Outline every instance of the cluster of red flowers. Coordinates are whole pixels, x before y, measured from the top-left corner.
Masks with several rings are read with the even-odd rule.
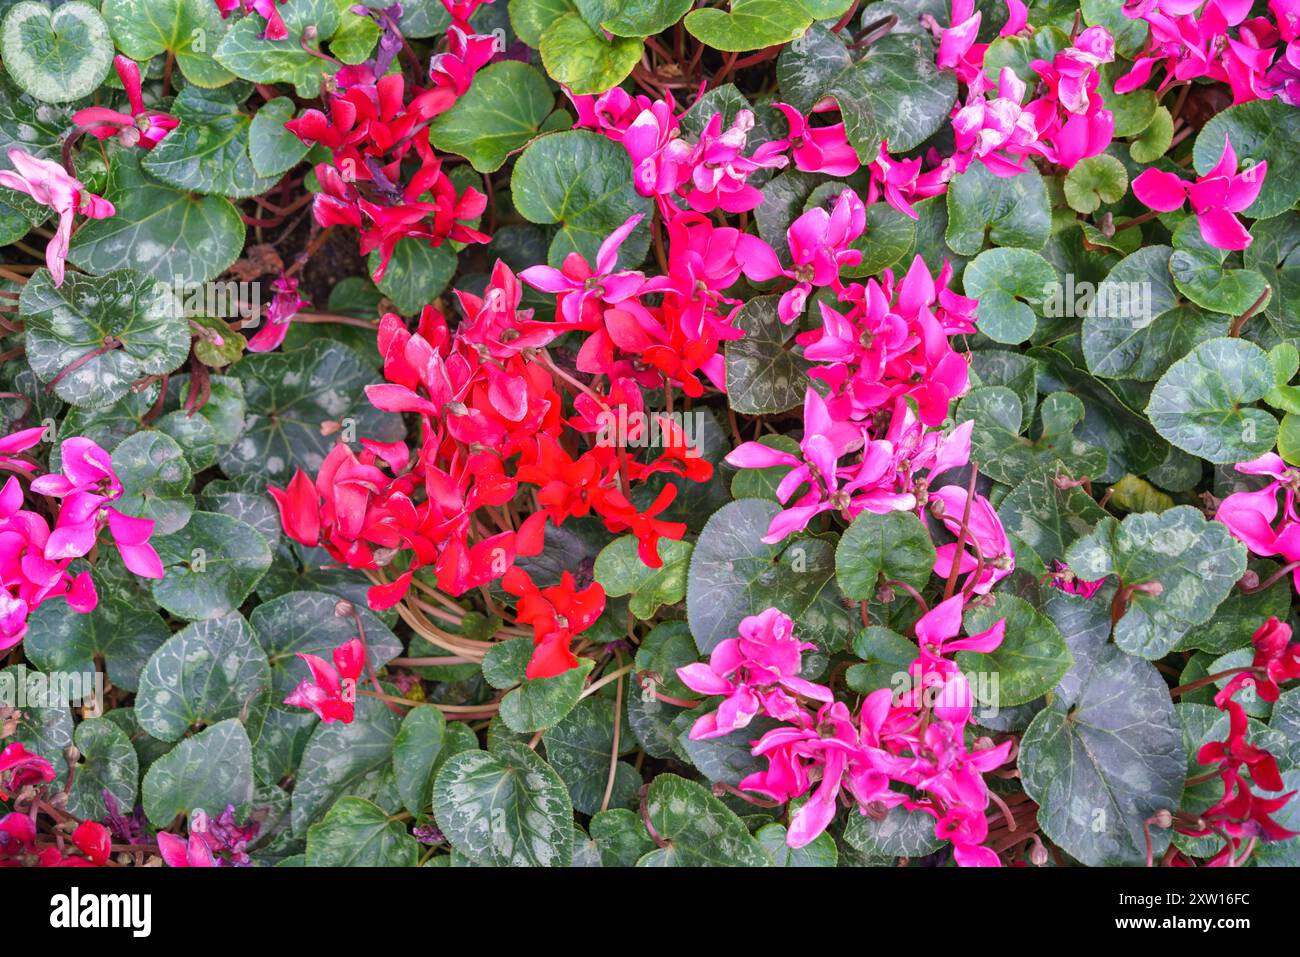
[[[332,151],[332,162],[317,164],[315,172],[321,188],[312,206],[315,219],[320,226],[345,225],[360,229],[362,255],[379,250],[379,262],[372,278],[381,281],[397,241],[406,237],[426,240],[436,247],[447,240],[465,243],[486,242],[488,237],[470,226],[486,209],[486,197],[471,187],[459,193],[429,143],[428,126],[436,116],[448,110],[468,87],[475,73],[495,55],[498,45],[494,36],[473,34],[467,19],[478,3],[443,2],[454,18],[448,33],[450,49],[432,60],[428,87],[408,91],[403,74],[386,72],[402,42],[385,10],[374,12],[390,42],[381,41],[376,58],[361,65],[343,68],[331,79],[335,90],[328,97],[328,113],[312,109],[284,125],[307,144],[322,144]],[[419,168],[402,169],[413,153]]]
[[[71,850],[64,843],[64,834],[58,832],[54,843],[38,847],[37,813],[34,804],[31,810],[14,810],[0,817],[0,867],[14,867],[34,864],[41,867],[97,867],[106,863],[111,853],[112,837],[109,828],[95,821],[83,821],[69,834]],[[56,773],[48,760],[27,750],[21,742],[14,741],[0,750],[0,799],[7,800],[18,798],[30,788],[41,788],[55,780]]]
[[[1296,792],[1279,793],[1286,787],[1273,754],[1248,741],[1248,717],[1244,707],[1234,698],[1244,688],[1253,688],[1260,698],[1268,703],[1278,700],[1281,682],[1300,678],[1300,645],[1291,644],[1292,628],[1273,616],[1253,634],[1254,655],[1251,667],[1236,674],[1215,697],[1216,706],[1230,717],[1228,738],[1203,745],[1196,758],[1203,765],[1214,765],[1225,789],[1220,800],[1200,814],[1195,826],[1177,825],[1179,832],[1194,836],[1217,835],[1225,840],[1223,848],[1208,862],[1208,866],[1228,866],[1244,862],[1256,840],[1272,841],[1285,840],[1300,835],[1278,824],[1271,816],[1288,804]],[[1252,786],[1278,795],[1270,798],[1253,792]]]
[[[455,596],[510,575],[503,584],[518,600],[517,620],[533,627],[537,646],[529,677],[551,676],[576,664],[569,643],[604,610],[603,592],[597,583],[581,589],[570,575],[554,587],[539,589],[514,560],[541,552],[547,518],[557,527],[571,518],[596,514],[611,533],[634,533],[647,566],[659,567],[658,539],[681,539],[686,525],[659,517],[675,498],[677,487],[667,482],[644,509],[631,500],[632,488],[660,472],[702,482],[712,475],[712,466],[687,444],[684,429],[666,416],[655,422],[663,440],[644,461],[633,453],[648,450],[641,383],[610,368],[611,384],[603,394],[556,364],[546,347],[564,331],[587,331],[587,320],[542,322],[520,307],[522,288],[506,264],[498,262],[483,297],[457,292],[464,318],[454,333],[434,306],[426,307],[414,333],[394,314],[383,317],[378,338],[387,382],[366,389],[371,403],[383,411],[419,415],[422,427],[417,449],[363,440],[360,455],[341,443],[329,453],[314,482],[299,470],[285,490],[272,488],[287,534],[304,545],[320,545],[345,566],[376,572],[391,566],[401,573],[369,592],[371,607],[391,607],[406,595],[417,572],[428,568],[441,591]],[[532,496],[522,521],[517,496]],[[566,418],[565,391],[576,414]]]

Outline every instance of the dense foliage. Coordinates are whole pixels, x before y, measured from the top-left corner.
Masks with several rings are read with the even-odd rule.
[[[1300,645],[1291,643],[1300,558],[1300,3],[1295,0],[635,0],[214,0],[0,1],[0,760],[0,866],[457,865],[1288,865],[1300,862]]]

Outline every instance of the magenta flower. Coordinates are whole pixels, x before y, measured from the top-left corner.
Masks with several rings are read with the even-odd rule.
[[[833,700],[830,689],[798,677],[802,666],[801,651],[815,649],[815,644],[800,641],[794,636],[792,620],[774,607],[746,618],[739,624],[739,637],[725,640],[714,647],[708,664],[698,662],[677,669],[678,676],[691,690],[704,695],[725,695],[726,699],[715,712],[701,716],[694,724],[688,736],[693,740],[721,737],[747,726],[759,712],[782,721],[797,720],[801,712],[794,695],[825,703]]]
[[[998,515],[984,496],[976,494],[971,502],[965,542],[959,557],[957,553],[958,545],[954,542],[938,546],[935,571],[940,577],[947,577],[956,561],[959,565],[958,574],[971,574],[966,583],[975,594],[987,594],[997,582],[1006,577],[1014,570],[1014,553]],[[966,489],[956,486],[947,486],[930,492],[931,509],[952,534],[959,535],[968,498]]]
[[[848,142],[844,122],[816,127],[810,123],[811,116],[819,111],[820,104],[814,106],[812,113],[806,116],[790,105],[781,102],[772,105],[784,115],[789,127],[789,135],[783,143],[790,149],[792,158],[797,169],[807,172],[820,172],[832,176],[848,176],[855,172],[861,165],[856,152]]]
[[[565,320],[576,326],[590,319],[590,311],[601,303],[614,306],[642,293],[646,283],[645,275],[638,271],[616,271],[619,249],[643,218],[643,214],[634,214],[605,239],[599,248],[594,270],[579,253],[570,253],[560,270],[546,265],[531,266],[519,273],[519,278],[535,288],[558,296],[557,305]]]
[[[953,115],[954,140],[959,171],[964,171],[972,157],[980,160],[996,175],[1003,177],[1014,176],[1026,171],[1023,158],[1026,153],[1033,151],[1040,137],[1034,115],[1021,106],[1027,85],[1009,68],[1005,66],[1000,72],[996,98],[990,100],[983,97],[973,98]]]
[[[737,114],[730,127],[724,131],[722,127],[723,116],[720,112],[713,115],[693,149],[682,157],[683,166],[689,171],[689,178],[680,186],[685,190],[683,197],[690,207],[699,212],[709,213],[718,208],[730,214],[752,210],[762,202],[762,193],[748,182],[748,177],[758,170],[784,167],[789,160],[783,155],[784,144],[779,141],[766,143],[758,147],[751,156],[744,156],[749,134],[756,123],[752,111],[741,109]],[[671,155],[676,155],[676,142],[665,149]]]
[[[1300,560],[1300,513],[1296,506],[1296,492],[1300,484],[1300,471],[1290,467],[1275,453],[1269,452],[1252,461],[1236,464],[1236,470],[1245,474],[1269,476],[1274,480],[1258,491],[1232,493],[1221,502],[1214,518],[1226,525],[1235,538],[1243,542],[1252,553],[1261,556],[1279,556],[1288,563]],[[1300,568],[1292,573],[1293,585],[1300,592]],[[1278,491],[1284,492],[1280,523],[1278,497]]]
[[[327,724],[337,720],[346,724],[352,722],[354,715],[356,683],[362,672],[365,660],[365,648],[360,639],[351,639],[332,651],[333,665],[316,655],[300,652],[297,656],[306,663],[312,677],[302,679],[293,692],[283,700],[285,704],[309,709],[314,712]]]
[[[99,140],[115,138],[126,147],[140,146],[144,150],[150,150],[180,123],[177,118],[159,111],[146,109],[144,105],[139,67],[133,60],[119,54],[114,59],[114,67],[127,95],[130,108],[129,114],[102,107],[86,107],[73,114],[73,122]]]
[[[1160,212],[1170,212],[1181,208],[1185,200],[1189,200],[1198,222],[1202,238],[1210,245],[1223,250],[1243,250],[1251,244],[1252,238],[1235,214],[1243,211],[1255,201],[1262,187],[1267,171],[1266,160],[1239,171],[1237,156],[1226,133],[1224,148],[1218,163],[1205,175],[1190,183],[1173,174],[1154,169],[1146,170],[1133,180],[1133,190],[1138,199],[1150,208]]]
[[[298,278],[283,275],[272,282],[273,298],[267,310],[265,320],[256,333],[248,340],[247,349],[251,352],[268,352],[280,346],[287,335],[293,317],[305,306],[309,303],[298,295]]]
[[[42,756],[29,752],[21,742],[14,741],[4,747],[0,754],[0,799],[10,800],[12,796],[27,786],[48,783],[54,780],[56,775],[51,763]]]
[[[881,195],[891,207],[916,220],[918,216],[911,204],[912,201],[943,193],[954,170],[944,166],[937,167],[927,173],[921,174],[922,163],[921,159],[903,160],[895,159],[888,154],[888,142],[883,140],[878,156],[868,164],[870,179],[867,202],[874,203]]]
[[[54,236],[46,245],[46,262],[56,287],[62,284],[74,217],[79,212],[93,219],[102,219],[112,216],[116,210],[109,201],[85,191],[85,187],[55,162],[34,157],[18,148],[9,148],[8,157],[15,170],[0,170],[0,185],[10,188],[28,195],[38,203],[50,207],[59,215],[59,223]]]

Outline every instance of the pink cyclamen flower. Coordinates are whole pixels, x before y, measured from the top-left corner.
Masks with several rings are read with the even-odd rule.
[[[18,148],[10,148],[7,155],[15,170],[0,170],[0,185],[25,193],[38,203],[50,207],[59,215],[59,223],[54,237],[46,244],[46,261],[55,285],[60,286],[63,280],[74,215],[79,212],[93,219],[102,219],[112,216],[115,210],[111,202],[86,191],[84,186],[57,163],[35,157]]]
[[[128,114],[102,107],[88,107],[74,113],[73,122],[82,127],[92,136],[101,140],[115,138],[126,147],[138,146],[149,151],[180,123],[178,119],[160,111],[146,109],[144,105],[139,67],[133,60],[119,54],[114,58],[114,66],[127,94],[130,110]]]
[[[251,352],[267,352],[279,347],[284,341],[293,318],[308,302],[298,295],[298,278],[282,275],[270,284],[274,294],[266,313],[265,320],[257,332],[248,340],[247,349]]]
[[[682,156],[682,164],[690,173],[681,187],[685,201],[695,211],[706,213],[719,209],[730,214],[752,210],[762,202],[762,193],[747,181],[749,176],[758,170],[784,167],[788,161],[783,154],[784,144],[779,141],[762,144],[749,156],[743,155],[747,146],[749,133],[755,127],[755,118],[751,110],[741,109],[729,128],[722,130],[723,114],[715,113],[702,132],[694,148]],[[669,144],[666,152],[672,154],[679,140]]]
[[[782,721],[795,720],[801,711],[792,694],[825,703],[833,700],[830,689],[798,677],[802,665],[801,652],[817,647],[812,643],[799,641],[793,634],[793,621],[777,609],[769,608],[758,615],[746,617],[739,624],[739,637],[724,640],[713,649],[708,663],[697,662],[677,669],[678,677],[692,690],[703,695],[725,695],[726,699],[715,712],[701,716],[694,724],[689,735],[691,741],[720,737],[747,726],[759,712]]]
[[[1297,509],[1296,492],[1300,485],[1300,470],[1292,468],[1275,453],[1269,452],[1256,459],[1237,464],[1236,469],[1244,474],[1270,477],[1274,480],[1258,491],[1232,493],[1220,503],[1214,519],[1226,525],[1235,538],[1243,542],[1252,553],[1261,556],[1278,556],[1288,563],[1300,561],[1300,513]],[[1300,592],[1300,567],[1292,573],[1293,585]],[[1279,491],[1284,492],[1280,521],[1278,498]]]
[[[936,550],[935,573],[942,577],[949,576],[954,562],[959,562],[959,574],[972,573],[973,583],[968,579],[974,594],[987,594],[997,582],[1011,574],[1015,566],[1014,553],[997,512],[985,497],[977,493],[971,501],[965,543],[958,557],[957,542],[940,545]],[[967,508],[968,494],[966,489],[951,484],[929,494],[932,510],[954,536],[959,534]]]
[[[211,849],[200,834],[192,833],[186,839],[161,830],[157,835],[158,847],[163,860],[169,867],[177,868],[198,867],[214,867],[218,866]]]
[[[42,756],[29,752],[21,742],[15,741],[5,746],[0,753],[0,799],[9,800],[12,796],[28,785],[49,783],[55,779],[56,775],[51,763]]]
[[[903,160],[895,159],[889,155],[887,141],[882,141],[878,155],[868,166],[871,175],[867,199],[868,203],[874,203],[881,195],[890,206],[915,220],[919,216],[911,205],[912,201],[946,192],[948,181],[955,170],[946,166],[940,166],[926,173],[921,173],[922,163],[921,159]]]
[[[796,169],[807,172],[820,172],[832,176],[848,176],[855,172],[861,165],[856,152],[848,141],[844,123],[816,126],[810,124],[811,116],[820,111],[816,105],[808,117],[788,104],[775,102],[773,106],[783,114],[789,126],[789,136],[782,142],[788,144]]]
[[[296,689],[284,700],[285,704],[306,708],[316,713],[325,724],[336,720],[351,724],[354,716],[356,681],[361,675],[365,659],[365,648],[360,639],[353,639],[333,649],[333,665],[313,654],[297,653],[311,671],[311,677],[302,679]]]
[[[1236,215],[1250,206],[1258,196],[1267,173],[1267,162],[1263,161],[1239,171],[1237,155],[1226,133],[1224,148],[1219,160],[1212,169],[1192,184],[1171,173],[1153,169],[1146,170],[1133,180],[1133,190],[1138,199],[1150,208],[1160,212],[1170,212],[1181,208],[1185,200],[1189,200],[1196,216],[1202,237],[1208,244],[1223,250],[1242,250],[1250,246],[1252,238]]]

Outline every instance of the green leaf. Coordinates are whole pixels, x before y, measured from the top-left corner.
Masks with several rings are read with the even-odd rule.
[[[296,466],[315,473],[339,437],[324,434],[326,423],[353,424],[356,434],[380,441],[397,441],[405,435],[400,416],[377,412],[365,399],[364,388],[376,375],[347,346],[319,338],[299,350],[251,355],[233,366],[232,373],[243,385],[247,409],[244,430],[234,444],[219,451],[219,464],[228,476],[256,475],[280,484],[290,479]]]
[[[554,97],[544,75],[529,65],[511,59],[491,64],[477,74],[469,90],[451,109],[435,118],[430,128],[431,141],[439,150],[465,156],[479,172],[494,172],[502,166],[508,156],[524,147],[537,135],[554,104]]]
[[[59,159],[63,135],[72,119],[67,108],[51,106],[22,91],[0,70],[0,169],[12,170],[13,166],[8,157],[8,149],[17,148],[39,158],[55,160]],[[0,241],[10,243],[23,237],[31,228],[50,220],[51,210],[25,194],[7,187],[0,187]]]
[[[589,833],[597,845],[603,867],[633,867],[637,860],[655,847],[638,814],[623,808],[615,808],[595,814],[589,824]]]
[[[189,331],[169,292],[141,273],[124,270],[97,277],[68,273],[58,287],[46,269],[38,270],[23,288],[18,308],[27,330],[27,357],[35,374],[69,404],[87,407],[105,407],[125,395],[136,379],[175,371],[189,352]]]
[[[222,514],[196,511],[183,529],[169,535],[155,536],[151,542],[161,558],[165,576],[152,584],[153,599],[168,612],[188,620],[215,618],[237,609],[271,565],[271,552],[263,536],[246,523]]]
[[[158,54],[171,53],[186,79],[197,86],[211,88],[222,86],[234,79],[233,75],[215,61],[213,53],[228,28],[216,5],[202,0],[103,0],[103,13],[118,48],[129,57],[144,64]]]
[[[903,213],[882,201],[866,206],[867,227],[862,236],[852,244],[852,249],[862,253],[863,259],[857,266],[845,267],[841,270],[841,275],[847,278],[858,278],[876,276],[883,270],[901,262],[915,246],[917,229],[915,221]]]
[[[968,256],[978,253],[988,240],[997,246],[1012,246],[1032,250],[1042,249],[1049,237],[1051,228],[1051,215],[1046,188],[1042,177],[1032,169],[1013,177],[996,177],[983,163],[976,163],[953,179],[947,193],[948,222],[945,239],[954,252]]]
[[[693,36],[715,49],[733,52],[756,50],[789,42],[801,38],[813,20],[798,0],[731,0],[728,13],[714,7],[693,11],[685,17],[684,25]]]
[[[595,814],[600,811],[608,781],[614,746],[615,714],[612,700],[591,696],[581,701],[559,724],[547,731],[543,738],[548,762],[566,783],[576,811],[585,814]],[[632,765],[620,761],[615,765],[613,782],[608,807],[635,807],[641,778]],[[621,751],[636,746],[630,736],[622,735],[619,742]],[[629,679],[625,679],[625,693]]]
[[[781,323],[777,309],[780,296],[772,295],[753,298],[736,314],[734,325],[746,334],[726,345],[726,379],[731,409],[743,414],[769,414],[787,411],[801,405],[809,382],[807,372],[811,365],[792,349],[795,326]]]
[[[595,580],[601,584],[607,597],[632,596],[629,607],[633,615],[642,620],[651,620],[661,605],[672,605],[684,599],[686,592],[687,572],[693,545],[688,542],[659,539],[657,550],[662,564],[660,568],[650,568],[643,563],[638,552],[638,539],[633,535],[625,535],[616,539],[603,549],[597,557],[594,570]]]
[[[346,603],[336,595],[324,592],[290,591],[261,604],[251,612],[250,621],[267,656],[271,671],[271,701],[277,708],[302,680],[309,677],[309,670],[297,655],[301,653],[315,654],[328,660],[336,647],[359,636],[356,618],[345,609],[340,615],[340,604],[350,604],[363,625],[368,667],[377,671],[402,652],[401,642],[383,622],[363,604]]]
[[[1227,333],[1228,323],[1224,317],[1207,315],[1194,307],[1182,306],[1170,275],[1171,249],[1166,246],[1147,246],[1126,257],[1113,268],[1091,297],[1084,293],[1081,298],[1085,306],[1082,333],[1083,352],[1090,371],[1104,378],[1124,378],[1148,381],[1157,378],[1200,341]]]
[[[1115,642],[1124,651],[1150,659],[1162,658],[1191,627],[1208,621],[1246,569],[1246,551],[1222,523],[1209,521],[1193,506],[1179,506],[1160,513],[1130,514],[1121,522],[1109,517],[1100,522],[1092,533],[1076,541],[1065,554],[1072,573],[1085,580],[1096,580],[1114,574],[1125,587],[1141,586],[1130,597],[1126,611],[1115,626]]]
[[[332,36],[338,25],[338,7],[334,0],[288,0],[278,7],[287,29],[287,38],[280,40],[264,40],[265,21],[256,16],[248,16],[234,23],[221,40],[215,52],[217,63],[238,77],[258,83],[288,82],[293,84],[298,95],[307,98],[319,96],[324,74],[332,69],[331,61],[303,50],[303,31],[309,27],[315,32],[315,41],[304,41],[316,48]]]
[[[1134,162],[1141,164],[1153,163],[1165,154],[1171,146],[1174,128],[1172,116],[1167,107],[1161,106],[1154,113],[1149,123],[1129,146],[1130,155]]]
[[[252,117],[248,133],[248,151],[257,175],[265,177],[277,177],[298,164],[307,154],[309,147],[294,134],[284,127],[284,123],[295,117],[295,105],[289,97],[278,97],[263,104]]]
[[[435,768],[443,748],[447,723],[439,710],[431,705],[422,705],[410,710],[405,717],[393,743],[393,765],[398,791],[407,810],[419,818],[431,804]]]
[[[799,40],[789,45],[779,58],[777,71],[783,98],[805,113],[824,96],[833,97],[841,110],[848,139],[864,164],[877,158],[882,140],[887,140],[892,153],[913,150],[940,129],[957,97],[956,81],[952,73],[935,68],[933,46],[928,36],[892,34],[883,38],[860,54],[850,49],[848,38],[816,23]],[[688,30],[693,19],[717,11],[697,10],[686,19]],[[794,6],[773,1],[772,6]]]
[[[24,643],[25,654],[42,670],[78,673],[95,672],[97,659],[102,660],[109,679],[115,685],[127,691],[137,691],[141,671],[152,654],[170,635],[167,624],[149,602],[141,602],[138,596],[110,587],[100,570],[93,573],[100,602],[87,615],[74,611],[63,601],[45,601],[32,611],[28,621],[29,630]]]
[[[1084,490],[1076,485],[1068,484],[1063,488],[1056,480],[1058,475],[1069,478],[1056,468],[1048,467],[1029,475],[1009,492],[996,509],[1007,531],[1033,550],[1045,564],[1062,559],[1070,545],[1080,537],[1089,533],[1106,514]]]
[[[1272,293],[1264,312],[1278,335],[1288,338],[1300,337],[1300,213],[1292,212],[1271,219],[1257,222],[1251,230],[1253,242],[1242,254],[1245,267],[1259,271],[1269,283]]]
[[[800,848],[790,848],[787,843],[787,829],[783,824],[772,823],[764,825],[753,836],[779,867],[835,867],[838,863],[838,850],[833,835],[824,831],[812,842]]]
[[[1128,175],[1123,163],[1114,157],[1104,154],[1083,158],[1070,169],[1064,181],[1064,193],[1070,208],[1080,213],[1094,213],[1104,203],[1116,203],[1125,196],[1128,186]]]
[[[899,676],[905,676],[910,665],[917,658],[917,644],[888,628],[880,626],[869,626],[861,630],[853,641],[853,653],[862,661],[849,666],[845,676],[848,686],[860,694],[868,694],[880,688],[892,686]]]
[[[238,199],[258,195],[275,185],[276,177],[259,177],[250,154],[250,117],[233,95],[223,90],[205,90],[197,86],[187,86],[174,100],[171,111],[181,124],[148,153],[142,161],[143,170],[177,189]]]
[[[981,697],[982,704],[996,708],[1026,704],[1049,692],[1071,667],[1072,659],[1064,639],[1053,622],[1023,599],[1004,592],[993,595],[993,605],[971,607],[963,618],[967,634],[975,634],[993,627],[999,619],[1006,619],[1005,636],[1000,646],[990,653],[958,652],[957,663],[964,672],[997,675],[992,698]],[[984,682],[971,683],[977,695],[986,688]]]
[[[741,819],[701,785],[669,773],[660,773],[651,783],[645,799],[646,813],[655,832],[666,845],[649,852],[637,862],[637,866],[771,866],[772,861],[761,845],[750,835]]]
[[[1077,652],[1067,688],[1064,684],[1048,706],[1035,717],[1022,737],[1019,765],[1025,790],[1039,805],[1038,820],[1045,835],[1079,861],[1090,866],[1140,865],[1146,859],[1145,821],[1158,810],[1177,810],[1184,785],[1186,754],[1167,686],[1151,664],[1125,654],[1119,648],[1102,644],[1082,659]],[[1162,832],[1152,827],[1152,837],[1158,841]]]
[[[601,22],[601,27],[618,36],[631,37],[643,37],[656,35],[677,23],[693,7],[693,0],[621,0],[616,4],[610,4],[613,8]]]
[[[1300,167],[1300,112],[1278,98],[1267,100],[1257,100],[1228,107],[1211,118],[1198,133],[1193,150],[1193,163],[1197,173],[1204,177],[1215,165],[1222,155],[1226,136],[1231,142],[1242,167],[1266,161],[1269,168],[1256,201],[1241,214],[1247,217],[1265,219],[1276,216],[1295,206],[1300,199],[1300,178],[1290,173]]]
[[[919,588],[929,580],[935,561],[935,549],[923,522],[913,513],[900,511],[881,514],[864,511],[857,516],[841,538],[836,548],[835,561],[838,584],[846,597],[857,600],[869,600],[874,596],[879,578],[899,580]]]
[[[117,725],[105,718],[90,718],[77,725],[73,740],[80,757],[68,796],[67,810],[76,817],[85,820],[101,819],[108,815],[102,792],[110,793],[121,809],[135,808],[139,770],[137,755],[128,737]]]
[[[553,677],[524,680],[521,685],[508,693],[500,702],[500,718],[509,729],[518,733],[530,733],[551,727],[560,722],[579,701],[586,679],[595,663],[591,659],[580,658],[577,666]]]
[[[1247,406],[1270,392],[1274,381],[1266,352],[1258,346],[1242,339],[1218,338],[1201,343],[1191,353],[1174,363],[1156,384],[1146,410],[1153,428],[1174,446],[1219,465],[1252,459],[1272,448],[1277,434],[1277,421],[1269,412]]]
[[[235,207],[224,197],[195,195],[160,183],[143,172],[137,151],[124,151],[113,154],[103,196],[115,205],[115,215],[106,219],[87,221],[78,228],[70,244],[69,261],[80,268],[96,274],[127,267],[139,270],[166,284],[204,282],[214,278],[231,265],[244,247],[245,228]],[[240,23],[251,23],[252,17]]]
[[[962,279],[966,294],[978,300],[978,330],[997,342],[1012,344],[1023,342],[1033,335],[1036,324],[1035,309],[1040,309],[1057,283],[1056,271],[1049,262],[1036,252],[1017,248],[997,248],[982,252],[967,265]]]
[[[370,801],[354,797],[344,797],[331,807],[323,819],[308,829],[306,848],[306,867],[415,867],[419,860],[420,846],[400,822],[391,820],[385,811]]]
[[[187,523],[194,509],[194,497],[189,491],[193,477],[181,447],[167,435],[158,432],[144,431],[128,437],[113,452],[113,466],[123,487],[123,494],[113,506],[128,515],[150,519],[155,522],[154,534],[165,535],[178,530]]]
[[[523,744],[501,741],[491,752],[474,750],[452,756],[438,773],[433,792],[433,807],[438,826],[456,849],[477,863],[498,866],[569,866],[572,858],[573,807],[563,780],[550,766]]]
[[[628,76],[642,55],[643,45],[640,38],[606,37],[586,23],[577,13],[566,13],[550,24],[540,38],[540,50],[544,66],[551,77],[577,94],[601,93],[615,86]]]
[[[932,853],[940,848],[943,842],[935,836],[935,818],[921,811],[909,811],[901,806],[892,808],[879,820],[855,810],[847,815],[843,832],[844,841],[861,853],[872,856],[897,857],[919,857]]]
[[[143,671],[135,703],[136,717],[145,732],[163,741],[179,741],[191,727],[200,724],[211,725],[228,718],[238,718],[256,739],[269,704],[270,672],[266,657],[248,623],[238,613],[192,623],[171,637],[153,654]]]
[[[1010,389],[1000,386],[982,386],[970,391],[960,404],[955,416],[958,422],[972,419],[976,422],[972,437],[973,458],[980,463],[980,470],[990,478],[1008,485],[1016,484],[1023,476],[1037,470],[1052,467],[1059,460],[1072,476],[1096,479],[1106,471],[1107,451],[1091,445],[1073,433],[1085,414],[1085,406],[1078,397],[1064,392],[1050,393],[1042,402],[1038,415],[1044,428],[1037,441],[1021,436],[1023,405],[1020,398]]]
[[[1218,655],[1249,645],[1251,634],[1271,616],[1286,621],[1290,606],[1290,576],[1284,576],[1265,590],[1247,593],[1235,588],[1218,607],[1209,622],[1192,627],[1175,646],[1175,651],[1187,651],[1197,649]],[[1276,571],[1278,566],[1272,561],[1251,561],[1250,567],[1263,581]]]
[[[376,699],[357,697],[353,722],[318,723],[304,750],[292,795],[292,832],[297,837],[306,837],[310,825],[342,796],[350,795],[376,801],[382,789],[392,781],[392,759],[399,721],[385,705]],[[395,801],[390,810],[398,809]]]
[[[201,809],[212,817],[219,816],[229,804],[235,806],[237,816],[253,799],[252,751],[247,732],[237,719],[228,719],[212,726],[185,740],[154,762],[145,775],[142,787],[142,802],[147,819],[157,828],[167,827],[179,815]]]
[[[776,503],[755,499],[744,499],[723,505],[707,522],[692,553],[687,592],[687,617],[699,650],[707,655],[721,641],[736,635],[740,620],[774,606],[799,623],[799,636],[829,652],[843,646],[847,638],[848,616],[839,600],[832,543],[820,538],[795,536],[773,546],[762,542],[772,518],[781,509]]]
[[[402,237],[396,244],[384,274],[378,285],[379,290],[388,297],[398,312],[404,315],[416,315],[443,292],[456,269],[457,255],[448,243],[434,247],[424,240],[412,237]],[[375,249],[368,256],[367,267],[372,275],[381,263],[381,253]]]
[[[577,251],[590,263],[594,263],[600,245],[609,234],[637,212],[649,217],[652,202],[637,194],[633,185],[631,162],[622,146],[596,133],[581,129],[542,136],[528,146],[516,163],[511,182],[513,202],[522,216],[537,224],[558,224],[559,228],[549,247],[548,262],[558,268],[569,253]],[[643,222],[629,237],[620,251],[619,268],[635,267],[643,259],[649,244],[648,225]]]
[[[108,75],[114,54],[113,41],[108,27],[98,9],[83,0],[71,0],[54,9],[33,0],[22,0],[9,7],[0,30],[0,51],[8,74],[24,90],[39,99],[51,103],[62,103],[80,99],[94,92]]]
[[[1270,287],[1264,276],[1254,270],[1224,268],[1227,251],[1211,246],[1203,239],[1198,222],[1189,217],[1176,230],[1173,237],[1174,251],[1169,262],[1169,270],[1179,291],[1197,305],[1215,312],[1233,315],[1245,313],[1270,292]]]

